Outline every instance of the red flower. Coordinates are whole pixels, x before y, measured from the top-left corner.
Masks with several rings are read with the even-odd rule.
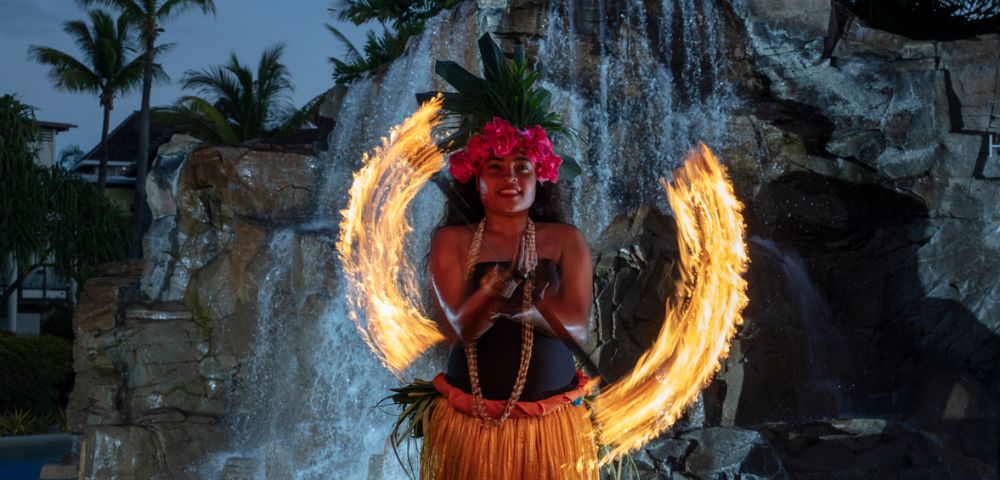
[[[478,168],[472,165],[471,156],[465,151],[459,151],[452,154],[449,158],[450,165],[449,170],[450,175],[461,183],[465,183],[478,173]]]
[[[467,141],[466,150],[470,156],[470,161],[478,167],[483,162],[490,157],[489,145],[486,143],[486,139],[481,135],[475,135]]]
[[[485,123],[481,136],[484,137],[484,141],[492,151],[493,155],[500,157],[510,154],[518,144],[518,131],[514,127],[504,120],[499,117],[494,117],[490,122]]]
[[[516,150],[521,151],[535,165],[537,178],[542,182],[549,181],[558,182],[558,169],[562,162],[562,158],[554,154],[553,145],[544,129],[537,124],[522,130],[516,129],[508,122],[499,117],[495,117],[484,125],[482,133],[472,136],[468,141],[465,149],[452,154],[449,159],[449,171],[454,178],[463,184],[476,175],[481,165],[492,156],[503,157]]]

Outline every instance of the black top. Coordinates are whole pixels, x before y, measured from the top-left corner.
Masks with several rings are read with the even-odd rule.
[[[500,318],[476,342],[477,351],[478,375],[483,395],[486,399],[505,400],[510,397],[520,362],[521,324],[507,318]],[[535,401],[560,393],[572,390],[577,386],[576,369],[571,351],[562,341],[535,329],[529,366],[525,386],[519,401]],[[467,363],[463,347],[457,344],[449,353],[446,377],[449,383],[471,394]],[[555,287],[559,280],[559,265],[551,259],[540,259],[536,271],[536,284],[548,281]],[[472,285],[477,285],[487,270],[498,264],[507,265],[511,262],[481,262],[475,266],[471,280]],[[521,305],[521,287],[510,300],[512,305]]]

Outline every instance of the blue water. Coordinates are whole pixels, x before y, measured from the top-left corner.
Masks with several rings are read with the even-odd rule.
[[[38,480],[43,465],[51,463],[58,463],[65,454],[70,453],[71,444],[35,447],[24,449],[13,449],[0,451],[0,480]]]

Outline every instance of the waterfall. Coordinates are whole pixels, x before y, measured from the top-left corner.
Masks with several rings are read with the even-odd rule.
[[[842,347],[848,343],[845,333],[832,320],[829,304],[810,278],[805,263],[797,253],[783,250],[772,240],[752,236],[750,240],[761,247],[778,262],[784,277],[786,298],[798,311],[798,318],[789,318],[789,326],[801,331],[801,335],[806,341],[806,367],[807,377],[803,383],[807,394],[817,406],[824,402],[837,409],[835,417],[845,412],[849,406],[845,404],[844,373],[854,371],[849,351]]]
[[[362,155],[380,143],[380,138],[417,108],[414,92],[450,89],[433,72],[434,60],[449,59],[478,70],[476,4],[469,1],[428,21],[425,33],[412,39],[407,53],[378,77],[360,80],[349,87],[329,139],[330,150],[317,157],[323,176],[314,216],[293,228],[271,233],[272,269],[261,282],[257,308],[260,322],[251,359],[230,398],[234,405],[227,419],[234,440],[228,452],[206,461],[202,477],[323,479],[332,478],[406,478],[384,443],[395,415],[373,408],[399,382],[376,361],[347,315],[342,284],[332,291],[317,292],[314,285],[294,285],[294,275],[304,262],[300,241],[318,242],[329,255],[335,255],[336,229],[354,171],[362,164]],[[593,241],[616,215],[646,202],[667,210],[666,198],[655,180],[679,165],[685,151],[702,140],[714,148],[723,147],[726,109],[734,102],[718,71],[725,63],[720,52],[721,19],[712,0],[667,0],[651,12],[638,0],[608,4],[601,1],[577,2],[566,0],[548,6],[543,38],[538,41],[537,63],[545,71],[541,83],[553,92],[553,104],[587,141],[565,151],[579,161],[585,172],[567,187],[569,219]],[[430,232],[441,216],[444,196],[429,184],[411,204],[410,258],[419,266],[428,247]],[[430,378],[444,364],[439,351],[431,353],[409,370],[406,377]],[[310,324],[305,295],[326,295],[331,309]]]
[[[551,2],[544,37],[539,41],[538,66],[543,71],[542,84],[553,93],[553,105],[581,135],[585,142],[566,151],[579,161],[585,172],[568,186],[570,219],[593,241],[616,215],[647,202],[669,211],[664,193],[655,180],[666,176],[682,162],[685,152],[702,140],[716,151],[726,145],[725,125],[736,100],[720,72],[728,63],[720,48],[724,27],[717,2],[693,0],[665,0],[652,12],[640,1],[614,2],[594,0],[583,2]]]

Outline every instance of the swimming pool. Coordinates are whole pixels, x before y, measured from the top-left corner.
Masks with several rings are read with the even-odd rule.
[[[43,465],[51,463],[58,463],[63,456],[74,452],[75,437],[67,434],[49,434],[41,435],[6,437],[0,438],[0,478],[7,480],[38,480]]]

